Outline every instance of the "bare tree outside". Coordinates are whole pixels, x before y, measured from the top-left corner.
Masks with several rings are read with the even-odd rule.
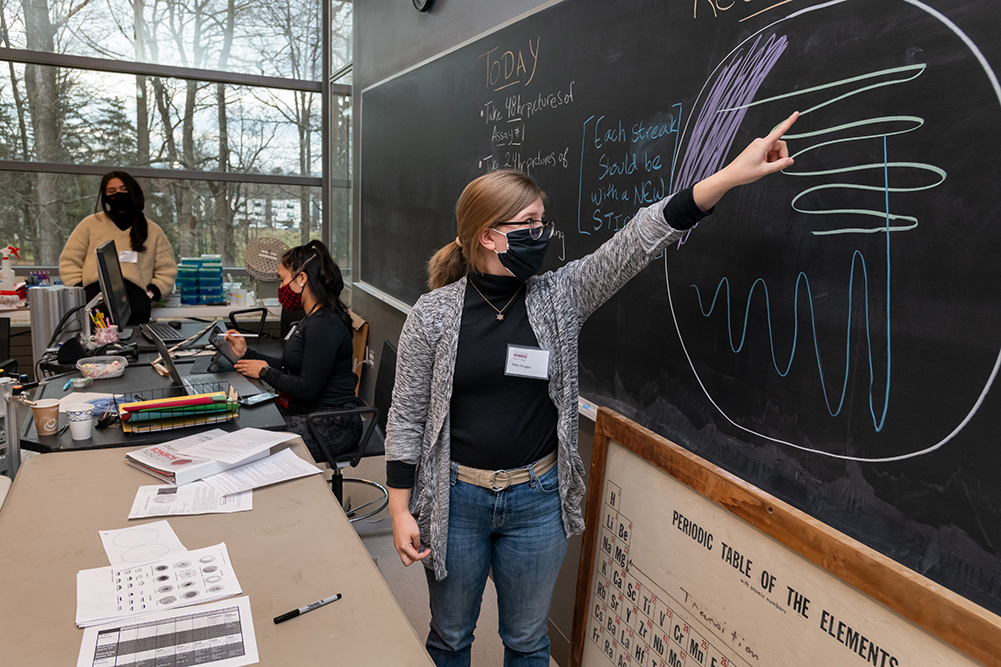
[[[60,164],[89,164],[112,168],[146,167],[229,173],[259,173],[317,177],[322,173],[319,93],[200,82],[147,75],[123,75],[9,62],[0,71],[0,160]],[[321,6],[317,0],[0,0],[0,45],[7,48],[318,81],[322,75]],[[147,216],[163,227],[179,257],[207,253],[220,254],[227,265],[241,265],[244,245],[258,236],[273,236],[293,246],[320,235],[320,188],[159,178],[140,180],[147,195]],[[0,170],[0,243],[19,245],[24,263],[54,265],[70,231],[96,205],[99,177]],[[350,55],[351,2],[334,2],[334,31],[339,53]],[[332,128],[346,139],[350,120],[350,97],[335,98]],[[349,179],[349,148],[346,144],[331,154],[337,179]],[[337,231],[331,245],[346,246],[346,232]],[[335,204],[346,222],[349,196]],[[341,263],[350,256],[342,249]]]

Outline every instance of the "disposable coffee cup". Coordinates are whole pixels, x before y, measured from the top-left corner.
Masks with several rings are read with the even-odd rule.
[[[57,432],[59,423],[59,401],[55,399],[44,399],[35,401],[35,405],[31,407],[33,417],[38,435],[53,435]]]
[[[93,425],[93,406],[90,404],[75,404],[67,407],[66,412],[68,418],[71,435],[73,440],[85,440],[92,437]]]

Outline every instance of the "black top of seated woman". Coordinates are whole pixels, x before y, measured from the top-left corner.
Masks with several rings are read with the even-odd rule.
[[[273,357],[248,349],[244,358],[266,360],[270,366],[260,376],[268,384],[289,396],[289,413],[303,414],[327,407],[336,407],[356,399],[357,375],[353,372],[352,341],[353,330],[329,308],[320,308],[304,318],[285,342],[282,358]]]

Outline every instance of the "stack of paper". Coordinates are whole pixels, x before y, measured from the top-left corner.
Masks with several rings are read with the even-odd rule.
[[[162,521],[120,530],[100,532],[111,566],[79,571],[77,577],[77,599],[76,622],[79,628],[134,618],[153,612],[226,598],[242,592],[229,558],[225,543],[192,551],[186,551],[167,522]]]
[[[265,457],[272,446],[295,437],[295,434],[266,431],[259,429],[248,428],[230,433],[216,429],[130,452],[125,455],[128,463],[166,483],[183,485]]]

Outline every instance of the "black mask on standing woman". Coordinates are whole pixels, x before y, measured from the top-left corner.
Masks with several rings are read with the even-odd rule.
[[[119,192],[114,194],[105,196],[105,202],[108,208],[107,213],[118,228],[123,230],[129,228],[137,218],[139,212],[135,207],[134,202],[130,194],[126,192]]]
[[[537,240],[532,239],[529,229],[518,229],[506,234],[508,249],[504,252],[497,252],[498,258],[502,265],[517,279],[522,282],[526,281],[540,270],[545,257],[549,242],[549,235],[545,234]]]

